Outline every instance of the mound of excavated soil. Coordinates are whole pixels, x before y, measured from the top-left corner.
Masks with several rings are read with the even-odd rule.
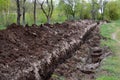
[[[95,74],[94,74],[97,68],[100,64],[99,65],[100,61],[101,60],[97,60],[101,57],[100,56],[96,58],[96,61],[95,63],[93,60],[94,58],[95,60],[95,56],[93,59],[91,56],[92,52],[93,51],[89,49],[97,47],[99,49],[97,50],[103,51],[99,48],[100,42],[101,37],[100,37],[98,28],[96,28],[87,38],[87,39],[83,45],[79,46],[79,48],[75,53],[74,51],[74,55],[70,58],[68,59],[63,63],[59,65],[58,66],[55,70],[52,76],[49,80],[63,80],[61,79],[66,80],[93,80],[95,78]],[[90,67],[94,67],[93,68],[91,71]],[[104,53],[101,53],[101,55],[104,55]],[[87,67],[89,68],[84,68]],[[98,53],[99,55],[99,52]]]
[[[1,30],[0,33],[0,80],[45,80],[50,77],[50,75],[54,70],[58,64],[63,63],[65,59],[69,58],[78,48],[78,46],[80,46],[90,33],[96,26],[97,25],[96,22],[87,20],[83,20],[85,21],[76,21],[70,22],[72,21],[61,23],[63,24],[53,24],[55,25],[46,24],[39,26],[34,25],[30,27],[25,27],[19,26],[15,24],[10,25],[6,30]]]
[[[82,45],[78,47],[78,51],[77,49],[73,54],[71,58],[67,59],[66,60],[65,62],[57,66],[57,67],[54,71],[51,78],[48,80],[96,80],[96,74],[99,70],[99,68],[103,59],[110,54],[111,54],[110,49],[109,51],[108,47],[100,47],[100,41],[102,37],[100,35],[99,26],[104,23],[102,22],[100,22],[100,25],[99,25],[88,35],[87,36],[85,39],[84,45],[83,43]]]

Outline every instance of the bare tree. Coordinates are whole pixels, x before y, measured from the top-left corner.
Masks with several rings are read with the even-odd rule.
[[[41,8],[46,17],[47,21],[47,23],[50,23],[53,12],[54,7],[53,4],[53,0],[45,0],[41,2],[38,1],[40,0],[37,0],[40,5]],[[47,9],[46,10],[46,8],[47,8]]]
[[[92,15],[92,19],[95,20],[96,16],[96,11],[95,7],[96,1],[94,0],[92,0],[92,8],[91,13]]]
[[[70,9],[71,14],[74,20],[75,17],[75,11],[76,13],[75,8],[76,4],[75,0],[67,0],[69,8],[70,8]]]
[[[84,0],[81,0],[81,5],[80,14],[80,18],[83,19],[83,14],[84,4]]]
[[[108,2],[107,0],[101,0],[101,6],[100,7],[102,20],[104,20],[104,17],[106,5]]]
[[[36,0],[34,0],[34,13],[33,11],[34,17],[34,24],[36,24]]]
[[[22,6],[23,10],[23,26],[25,26],[25,12],[26,12],[25,8],[25,4],[26,0],[23,0],[23,8]]]
[[[93,20],[97,19],[98,13],[102,14],[101,15],[101,19],[104,19],[105,10],[106,4],[109,2],[106,0],[91,0],[92,10],[91,11],[92,19],[95,19]],[[100,13],[99,11],[100,9]]]
[[[100,9],[101,0],[91,0],[91,4],[92,8],[91,13],[93,21],[94,20],[98,18],[98,14]]]
[[[17,24],[20,25],[20,19],[21,15],[20,6],[20,0],[16,0],[17,10]]]
[[[66,16],[68,20],[71,19],[75,19],[77,11],[80,11],[78,10],[77,10],[77,6],[78,6],[80,2],[77,0],[61,0],[60,3],[61,4],[62,3],[63,5],[63,9]]]

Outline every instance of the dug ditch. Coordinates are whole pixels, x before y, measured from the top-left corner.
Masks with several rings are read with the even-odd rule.
[[[0,80],[58,80],[61,76],[67,80],[85,80],[86,77],[82,76],[84,75],[88,77],[86,80],[88,80],[94,78],[93,74],[97,71],[95,70],[99,67],[101,60],[110,53],[107,50],[107,48],[102,49],[104,48],[99,47],[100,45],[100,40],[99,29],[98,25],[95,21],[89,20],[83,20],[81,21],[68,21],[61,24],[58,23],[53,25],[48,24],[40,25],[41,26],[34,25],[30,26],[26,25],[26,27],[19,26],[15,24],[10,25],[6,30],[4,30],[0,31]]]

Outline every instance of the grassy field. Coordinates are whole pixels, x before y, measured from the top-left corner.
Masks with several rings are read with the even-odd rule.
[[[119,50],[120,46],[120,20],[116,21],[114,21],[111,23],[106,24],[102,25],[100,29],[101,31],[101,35],[109,39],[105,40],[101,40],[101,45],[104,46],[109,46],[113,52],[113,54],[104,60],[102,64],[101,69],[102,70],[99,74],[98,78],[95,80],[120,80],[120,48]]]

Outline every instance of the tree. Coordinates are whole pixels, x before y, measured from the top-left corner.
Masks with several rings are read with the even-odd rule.
[[[101,12],[102,15],[103,11],[103,0],[89,0],[89,1],[91,4],[91,15],[93,20],[99,19],[98,18],[98,16]],[[102,12],[99,11],[100,9],[101,11]]]
[[[2,10],[7,11],[10,3],[10,0],[0,0],[0,11],[4,11]]]
[[[61,3],[65,4],[63,6],[63,8],[64,12],[68,19],[71,18],[72,15],[72,19],[75,19],[76,14],[77,10],[76,11],[77,7],[78,3],[79,4],[78,0],[61,0]]]
[[[20,25],[20,19],[21,15],[20,4],[20,0],[16,0],[17,10],[17,24]]]
[[[26,0],[23,0],[23,26],[25,26],[25,12],[26,12],[25,8],[25,4]]]
[[[97,9],[96,8],[97,1],[96,0],[92,0],[91,5],[92,5],[91,16],[92,14],[92,19],[95,20],[96,18]]]
[[[103,7],[102,18],[104,21],[105,10],[106,6],[108,2],[109,1],[105,0],[103,2]]]
[[[90,19],[90,11],[91,7],[90,9],[90,3],[89,3],[85,0],[80,0],[79,6],[78,4],[77,7],[77,14],[79,14],[80,19]],[[79,11],[79,12],[78,13],[78,11]]]
[[[105,9],[108,2],[108,0],[100,0],[99,3],[99,7],[101,15],[101,19],[104,20],[105,13]]]
[[[80,4],[81,4],[80,14],[80,18],[83,19],[83,15],[84,5],[84,0],[81,0]]]
[[[36,24],[36,0],[34,0],[34,13],[33,11],[34,17],[34,24]]]
[[[105,18],[109,20],[115,20],[120,19],[120,2],[118,1],[109,1],[111,2],[107,3],[105,10]]]
[[[85,1],[81,2],[83,3],[79,3],[81,4],[79,15],[80,13],[80,19],[91,19],[91,13],[90,15],[91,11],[91,4]]]
[[[54,7],[53,4],[53,0],[44,0],[40,2],[38,1],[40,0],[37,0],[40,5],[41,9],[46,17],[47,21],[47,23],[50,23],[53,12]]]
[[[3,15],[1,17],[3,18],[1,23],[3,24],[6,24],[7,26],[9,12],[10,2],[10,0],[0,0],[0,15]],[[2,23],[2,22],[3,22],[4,23]]]

